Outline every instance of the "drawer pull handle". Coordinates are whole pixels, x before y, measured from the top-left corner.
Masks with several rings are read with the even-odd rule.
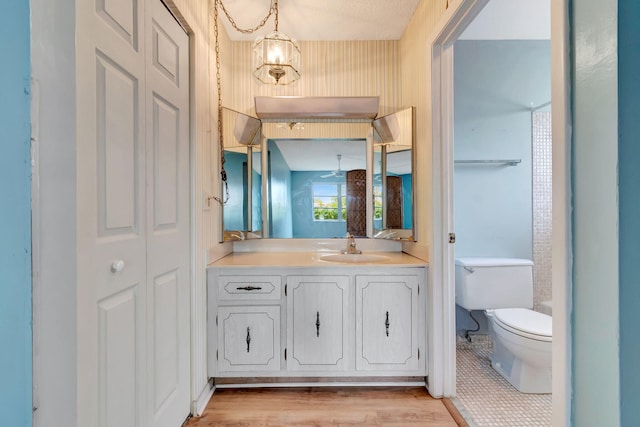
[[[247,348],[247,352],[250,352],[250,344],[251,340],[250,331],[250,327],[247,327],[247,334],[246,338]]]
[[[387,310],[386,315],[385,325],[386,331],[386,335],[388,338],[389,334],[389,330],[390,324],[389,317],[389,313]]]
[[[248,286],[244,286],[242,287],[237,287],[237,290],[244,290],[248,291],[259,290],[263,289],[260,287]]]
[[[317,313],[316,321],[317,337],[319,337],[320,324],[319,311]]]

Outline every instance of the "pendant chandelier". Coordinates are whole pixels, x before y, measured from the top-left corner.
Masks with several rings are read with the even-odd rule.
[[[273,9],[275,16],[275,30],[262,37],[257,38],[252,47],[252,59],[253,75],[261,82],[266,84],[281,85],[287,85],[297,81],[300,77],[300,50],[296,41],[285,34],[278,31],[278,0],[274,0]]]

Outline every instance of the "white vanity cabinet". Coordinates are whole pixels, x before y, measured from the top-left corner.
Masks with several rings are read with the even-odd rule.
[[[208,371],[210,377],[219,377],[226,384],[285,382],[305,383],[305,378],[360,378],[355,381],[395,381],[405,382],[427,377],[426,300],[426,266],[415,263],[408,265],[342,265],[318,264],[286,266],[275,262],[269,265],[211,266],[208,270]]]
[[[209,305],[214,304],[215,312],[210,312],[214,317],[210,319],[210,329],[209,340],[216,340],[215,354],[209,354],[210,371],[214,370],[219,376],[233,376],[238,372],[277,372],[281,370],[281,320],[282,276],[270,274],[223,274],[215,275],[214,283],[209,283]],[[209,345],[210,352],[214,349]]]
[[[413,371],[419,368],[420,348],[418,338],[419,317],[418,319],[419,291],[418,276],[414,275],[384,276],[356,275],[356,370],[378,371],[382,370]]]
[[[347,361],[349,349],[349,299],[350,289],[348,276],[287,276],[287,347],[288,351],[287,368],[292,371],[301,370],[328,371],[342,371],[348,368]]]

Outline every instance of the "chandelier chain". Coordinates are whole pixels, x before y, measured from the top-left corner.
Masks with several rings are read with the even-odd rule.
[[[218,22],[218,3],[222,4],[221,0],[215,0],[214,11],[214,31],[215,43],[216,65],[217,102],[217,120],[220,155],[221,179],[225,188],[225,192],[224,199],[214,196],[213,198],[222,205],[226,204],[229,199],[229,190],[225,166],[224,143],[222,121],[222,105],[220,61],[219,33]]]
[[[222,0],[217,0],[217,2],[220,6],[229,21],[234,29],[239,32],[243,34],[251,34],[265,26],[267,21],[275,11],[276,27],[277,32],[278,19],[277,21],[277,0],[272,0],[267,14],[260,22],[256,27],[247,29],[239,28],[233,18],[229,13],[223,4]]]
[[[275,16],[275,31],[278,32],[278,22],[279,24],[278,15],[278,0],[273,0],[272,10],[274,10]]]

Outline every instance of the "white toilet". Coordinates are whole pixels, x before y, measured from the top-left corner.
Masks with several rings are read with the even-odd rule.
[[[489,330],[493,340],[492,367],[520,392],[527,393],[551,393],[552,317],[532,310],[533,302],[533,264],[530,260],[509,258],[466,257],[456,259],[456,304],[467,310],[485,310],[489,323]]]

